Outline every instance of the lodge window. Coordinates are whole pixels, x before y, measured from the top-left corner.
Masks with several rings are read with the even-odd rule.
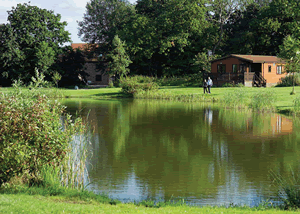
[[[218,73],[226,73],[226,65],[224,64],[219,64],[218,63],[217,68]]]
[[[233,64],[232,67],[232,71],[233,73],[237,73],[238,72],[237,65],[238,64]]]
[[[240,64],[240,72],[246,72],[246,65],[244,64]]]
[[[268,72],[271,72],[271,65],[269,65],[268,68]]]
[[[278,66],[277,67],[277,74],[282,74],[282,66],[280,65]]]
[[[96,81],[102,81],[102,75],[96,75]]]

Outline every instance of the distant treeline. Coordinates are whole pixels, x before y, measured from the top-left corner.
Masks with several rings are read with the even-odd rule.
[[[206,72],[210,71],[209,59],[230,54],[248,54],[277,55],[284,38],[288,35],[300,38],[300,6],[298,0],[162,0],[137,0],[136,4],[131,4],[127,1],[121,0],[92,0],[86,4],[86,11],[83,15],[83,21],[79,22],[79,34],[83,42],[94,44],[93,55],[98,57],[99,63],[99,69],[112,75],[114,74],[121,75],[125,73],[155,76],[173,76]],[[65,22],[60,23],[60,16],[27,4],[20,4],[9,13],[8,24],[0,25],[0,58],[1,78],[14,79],[18,77],[27,78],[34,73],[34,67],[49,73],[54,70],[60,72],[63,76],[72,70],[67,76],[78,76],[83,70],[83,66],[78,63],[74,69],[70,67],[73,61],[82,62],[75,57],[82,59],[85,53],[72,52],[69,48],[59,48],[60,44],[70,41],[68,32],[64,31]],[[30,12],[36,16],[25,16]],[[123,71],[117,73],[118,68]],[[122,68],[128,66],[129,70]],[[40,27],[45,23],[45,28]],[[39,17],[34,19],[29,17]]]

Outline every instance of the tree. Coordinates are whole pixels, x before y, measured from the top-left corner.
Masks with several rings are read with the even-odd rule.
[[[87,75],[88,75],[85,71],[84,66],[86,61],[85,58],[87,58],[89,53],[93,52],[89,50],[80,50],[79,48],[74,50],[71,46],[66,46],[62,48],[62,53],[56,60],[49,70],[53,71],[53,75],[57,72],[61,75],[61,79],[59,81],[59,85],[62,86],[67,86],[83,84],[82,83],[80,79],[80,77],[84,83],[85,80]],[[56,82],[53,78],[55,76],[52,76],[52,79]]]
[[[198,67],[199,74],[200,73],[210,73],[211,71],[211,61],[220,57],[219,55],[209,55],[205,52],[201,52],[196,55],[194,61],[194,65]]]
[[[124,46],[125,46],[125,43],[121,41],[117,34],[112,42],[113,48],[113,49],[109,55],[108,54],[108,58],[110,58],[110,62],[108,64],[108,69],[109,67],[108,73],[111,75],[115,75],[123,77],[125,75],[129,72],[129,69],[127,68],[132,61],[131,61],[129,57],[126,53]]]
[[[294,85],[295,85],[294,76],[295,72],[299,72],[300,70],[300,40],[292,36],[287,36],[284,40],[282,45],[280,47],[279,57],[283,58],[284,59],[286,63],[285,68],[287,72],[292,72],[293,74],[293,89],[291,93],[291,95],[295,94],[295,90]]]
[[[1,53],[2,64],[3,68],[2,73],[5,73],[9,79],[21,78],[25,81],[29,81],[34,74],[36,68],[40,71],[46,73],[48,68],[52,65],[57,57],[61,52],[60,44],[62,45],[66,42],[70,42],[70,33],[64,30],[64,27],[68,24],[65,22],[60,22],[61,18],[59,14],[55,15],[54,12],[25,3],[23,4],[18,4],[17,7],[12,7],[12,10],[8,11],[8,24],[0,26],[0,39],[4,52]]]
[[[213,46],[212,51],[212,55],[214,55],[221,43],[224,38],[224,27],[228,22],[233,15],[239,11],[243,11],[248,4],[249,4],[249,0],[209,0],[208,3],[209,12],[207,16],[208,20],[210,20],[215,26],[218,35],[216,36],[215,43]]]
[[[136,14],[134,19],[129,24],[125,41],[132,56],[133,66],[137,67],[138,72],[147,71],[147,75],[176,75],[188,72],[193,63],[193,58],[199,51],[198,47],[195,47],[196,41],[201,41],[202,34],[207,25],[205,18],[206,9],[204,0],[192,0],[188,1],[184,0],[138,0],[136,6]]]
[[[86,13],[84,14],[83,21],[78,22],[79,27],[79,31],[78,35],[81,37],[82,41],[92,44],[101,44],[96,51],[100,54],[104,55],[108,54],[111,50],[112,41],[119,30],[123,28],[126,22],[131,16],[134,11],[133,7],[128,1],[120,0],[92,0],[86,4]]]

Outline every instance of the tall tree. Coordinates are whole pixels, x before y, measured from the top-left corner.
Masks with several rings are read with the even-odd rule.
[[[110,58],[110,63],[109,61],[108,68],[109,68],[108,73],[111,75],[117,75],[117,77],[126,75],[129,71],[128,67],[131,62],[132,62],[129,57],[126,53],[125,48],[125,43],[121,41],[117,34],[113,39],[112,46],[113,44],[113,49],[109,55],[108,54],[108,58]]]
[[[194,44],[194,39],[198,40],[206,27],[205,12],[206,14],[205,2],[202,0],[192,0],[188,1],[182,0],[138,0],[136,6],[137,14],[128,31],[130,36],[125,39],[134,57],[134,64],[139,65],[139,70],[147,70],[149,75],[171,75],[186,72],[187,68],[193,64],[191,57],[193,58],[199,51],[189,54],[193,50],[189,48]]]
[[[286,72],[290,72],[293,73],[293,89],[291,93],[291,95],[295,94],[295,90],[294,85],[295,85],[294,76],[295,72],[300,72],[300,40],[292,36],[287,36],[284,40],[282,46],[281,44],[280,49],[279,56],[285,60],[287,64],[286,63],[285,68]]]
[[[224,27],[228,22],[233,15],[239,11],[243,11],[248,4],[249,4],[250,0],[209,0],[207,5],[208,7],[209,12],[207,15],[208,20],[212,22],[217,30],[218,34],[215,39],[214,44],[212,48],[212,54],[214,55],[220,46],[224,38]]]
[[[0,28],[0,38],[4,52],[2,52],[0,58],[3,59],[3,68],[2,72],[10,79],[20,78],[26,81],[30,80],[31,76],[33,76],[36,68],[42,72],[46,73],[48,68],[53,64],[61,49],[60,46],[66,42],[70,42],[69,32],[65,31],[64,28],[67,24],[66,22],[61,22],[61,17],[59,14],[55,15],[54,12],[25,3],[23,4],[18,4],[17,7],[13,7],[12,10],[8,11],[8,23]]]

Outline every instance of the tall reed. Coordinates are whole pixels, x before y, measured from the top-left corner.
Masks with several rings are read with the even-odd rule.
[[[228,106],[231,107],[245,108],[247,107],[247,103],[248,95],[246,89],[243,87],[239,87],[239,88],[231,92],[226,93],[223,98],[222,101],[223,104],[228,107]]]
[[[300,175],[292,169],[290,168],[288,172],[288,176],[284,177],[280,174],[273,171],[271,171],[271,177],[273,181],[273,183],[277,189],[277,194],[279,201],[283,202],[284,208],[287,209],[299,209],[300,207]]]
[[[273,110],[274,108],[274,103],[276,102],[276,98],[274,90],[270,89],[261,89],[263,90],[259,90],[254,96],[252,96],[249,107],[255,110],[261,110],[259,111],[268,110]]]

